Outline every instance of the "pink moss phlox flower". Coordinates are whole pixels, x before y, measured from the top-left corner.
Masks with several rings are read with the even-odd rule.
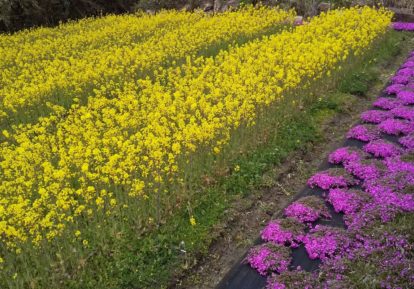
[[[357,125],[349,130],[346,136],[349,139],[354,139],[366,142],[378,139],[380,138],[380,133],[379,129],[375,126],[371,125]]]
[[[371,183],[366,185],[366,192],[372,196],[374,203],[385,205],[393,207],[397,210],[403,212],[403,211],[410,212],[414,212],[414,199],[412,194],[408,194],[396,192],[398,184],[391,185],[387,185],[373,182],[371,185]]]
[[[364,205],[360,210],[353,214],[345,215],[344,220],[348,230],[353,231],[358,231],[364,228],[371,226],[375,223],[386,223],[391,221],[395,218],[398,213],[402,212],[398,207],[385,203],[372,201]]]
[[[414,76],[414,69],[410,67],[405,67],[407,68],[403,68],[397,71],[396,75],[401,75]]]
[[[410,134],[408,133],[414,132],[414,124],[413,122],[409,122],[405,120],[395,119],[387,119],[379,124],[378,127],[382,132],[391,135]]]
[[[403,137],[399,138],[399,143],[405,147],[410,150],[414,150],[414,133],[412,133],[408,135]]]
[[[332,218],[323,200],[317,197],[313,196],[308,197],[304,197],[294,202],[285,209],[284,213],[287,217],[295,219],[302,223],[313,222],[317,220],[322,217],[325,218]]]
[[[383,97],[381,97],[377,99],[373,104],[375,107],[380,108],[386,110],[390,110],[399,106],[402,104],[401,101],[395,98]]]
[[[350,246],[351,240],[343,229],[327,226],[320,225],[316,225],[303,239],[305,247],[310,259],[320,259],[323,261],[328,259],[332,257],[337,254],[341,254],[341,252],[345,250]]]
[[[413,68],[414,66],[414,61],[410,59],[404,63],[401,67],[404,68]]]
[[[414,109],[406,106],[400,106],[395,108],[390,111],[393,116],[411,121],[414,121]]]
[[[330,169],[323,171],[317,173],[310,178],[307,183],[312,188],[318,187],[325,190],[332,188],[339,187],[346,187],[358,184],[358,180],[354,178],[346,171],[344,169],[334,168],[335,169]]]
[[[366,111],[361,114],[361,118],[364,122],[376,124],[380,123],[385,120],[392,117],[392,115],[391,113],[387,111],[377,110],[369,110],[367,111]]]
[[[396,93],[398,99],[400,100],[402,104],[407,105],[409,105],[414,104],[414,92],[412,91],[406,90],[402,90]]]
[[[402,84],[392,84],[388,86],[385,90],[385,92],[389,95],[396,94],[401,91],[404,90],[405,86]]]
[[[266,227],[262,230],[261,234],[261,238],[265,241],[271,242],[282,245],[286,245],[294,248],[298,247],[302,240],[304,233],[304,225],[300,222],[295,219],[288,218],[284,219],[279,219],[270,221]]]
[[[349,147],[341,147],[343,148],[339,148],[330,154],[328,158],[329,163],[334,164],[341,164],[348,163],[352,161],[358,161],[362,159],[367,157],[368,155],[361,150],[357,148]]]
[[[412,81],[407,84],[405,86],[404,90],[410,91],[414,91],[414,81]]]
[[[315,278],[314,273],[307,272],[299,268],[295,270],[290,271],[286,271],[280,274],[273,274],[272,276],[268,277],[267,282],[266,289],[286,289],[290,288],[295,289],[315,289],[321,287],[317,285],[317,278]]]
[[[414,23],[406,22],[393,22],[392,25],[393,29],[399,31],[414,31]]]
[[[365,145],[364,145],[363,149],[364,151],[373,155],[376,157],[384,158],[398,155],[402,152],[401,149],[394,144],[390,142],[383,140],[374,140]]]
[[[335,189],[331,189],[327,197],[327,202],[331,203],[336,213],[342,212],[346,215],[349,214],[354,213],[360,209],[363,205],[365,203],[369,200],[369,196],[361,191],[351,190],[337,188]]]
[[[280,273],[288,270],[288,267],[291,262],[290,249],[284,246],[279,245],[271,243],[264,243],[264,244],[253,247],[249,252],[246,258],[246,262],[250,264],[251,267],[257,270],[259,274],[264,276],[272,272],[276,272]]]
[[[391,173],[398,172],[409,172],[414,178],[414,161],[410,159],[404,158],[408,155],[403,155],[401,156],[397,156],[385,159],[384,162],[387,168]],[[409,154],[412,157],[414,155],[414,151]]]
[[[362,180],[368,180],[378,178],[383,174],[386,168],[384,164],[380,161],[379,160],[375,160],[369,159],[371,160],[366,160],[354,161],[344,164],[345,169],[350,173]]]
[[[393,77],[392,76],[391,82],[394,84],[406,84],[410,82],[411,78],[410,76],[404,75],[397,75]]]

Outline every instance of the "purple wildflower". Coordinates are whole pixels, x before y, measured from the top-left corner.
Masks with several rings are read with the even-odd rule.
[[[314,274],[305,271],[299,268],[295,270],[282,272],[281,274],[273,274],[272,276],[268,277],[267,282],[266,289],[314,289],[321,287],[317,285],[317,278],[315,278]]]
[[[349,139],[354,139],[366,142],[374,140],[379,138],[380,137],[380,133],[377,127],[373,125],[357,125],[349,130],[346,136]]]
[[[284,212],[285,216],[295,219],[302,223],[309,222],[313,222],[321,217],[328,218],[332,218],[323,200],[317,197],[313,196],[308,197],[304,197],[294,202],[286,208]]]
[[[267,241],[282,245],[286,245],[290,246],[294,248],[298,247],[303,237],[304,233],[304,225],[295,219],[287,218],[283,219],[279,219],[270,221],[266,227],[262,230],[261,234],[261,238],[265,241]]]
[[[391,110],[391,113],[396,117],[397,117],[411,121],[414,121],[414,109],[409,107],[404,106],[400,106]]]
[[[246,259],[247,263],[249,263],[251,267],[255,269],[262,275],[266,275],[271,272],[276,272],[280,273],[286,271],[288,267],[291,262],[290,251],[287,247],[270,243],[266,243],[254,247],[250,250]]]
[[[403,90],[401,91],[400,91],[396,94],[398,99],[403,103],[401,104],[407,105],[414,104],[414,93],[413,91]]]
[[[373,155],[376,157],[386,158],[385,157],[395,156],[401,153],[401,149],[399,148],[394,144],[390,142],[382,140],[374,140],[376,141],[372,141],[364,146],[363,149],[364,151]]]
[[[408,133],[414,132],[414,123],[403,120],[395,119],[387,119],[378,125],[378,128],[383,132],[387,134],[391,135],[410,134]]]
[[[346,187],[358,184],[358,181],[349,174],[348,172],[341,168],[335,168],[331,169],[319,172],[314,175],[308,180],[308,184],[311,188],[318,187],[325,190],[332,188],[339,187]]]
[[[358,161],[367,157],[366,153],[361,150],[357,148],[351,147],[342,147],[333,152],[329,155],[328,160],[331,164],[338,164],[347,163],[353,161]]]
[[[319,258],[323,261],[327,259],[332,257],[337,254],[341,254],[342,251],[347,249],[350,245],[351,240],[343,229],[327,226],[320,225],[316,225],[315,228],[311,229],[310,233],[305,236],[303,240],[305,247],[310,259],[315,259]]]
[[[368,180],[377,178],[381,176],[386,169],[385,165],[380,161],[375,159],[370,159],[366,160],[354,161],[348,163],[344,165],[346,170],[358,178],[364,180]]]
[[[370,198],[367,194],[361,191],[355,190],[335,189],[331,189],[327,197],[328,202],[331,203],[336,213],[342,212],[347,215],[348,214],[354,213],[360,209]]]
[[[369,110],[367,111],[366,111],[361,114],[361,118],[364,122],[376,124],[380,123],[385,120],[393,116],[387,111],[377,110]]]
[[[397,75],[393,77],[392,76],[391,82],[394,84],[407,84],[411,79],[411,77],[406,75]]]
[[[406,67],[408,68],[403,68],[397,71],[396,75],[401,75],[414,76],[414,70],[411,68]]]
[[[414,150],[414,133],[412,133],[408,135],[400,138],[399,141],[399,143],[403,145],[405,147],[410,150]]]
[[[383,97],[380,98],[378,98],[373,104],[374,106],[382,109],[389,110],[397,107],[401,105],[401,101],[395,98]]]
[[[385,90],[385,92],[389,95],[396,94],[404,89],[405,86],[402,84],[392,84],[388,86]]]
[[[399,31],[414,31],[414,23],[404,22],[396,22],[392,24],[393,29]]]

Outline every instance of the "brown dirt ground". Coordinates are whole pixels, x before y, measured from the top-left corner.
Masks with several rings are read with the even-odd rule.
[[[246,197],[235,201],[226,212],[222,223],[217,226],[212,234],[217,237],[210,247],[208,254],[200,258],[193,268],[187,271],[185,275],[172,280],[170,289],[186,289],[195,288],[200,289],[215,288],[231,267],[239,261],[257,238],[264,226],[273,216],[277,214],[292,200],[296,193],[301,191],[310,175],[316,171],[323,159],[343,142],[345,133],[358,121],[360,113],[369,108],[374,98],[378,95],[384,84],[406,57],[406,53],[403,53],[382,70],[380,81],[370,89],[367,97],[359,97],[355,96],[355,100],[344,107],[342,112],[335,114],[323,123],[321,130],[323,133],[321,142],[306,145],[302,149],[291,154],[284,163],[276,166],[263,176],[263,186],[254,191]],[[407,46],[413,47],[414,38],[408,41]],[[405,48],[403,52],[409,49]]]

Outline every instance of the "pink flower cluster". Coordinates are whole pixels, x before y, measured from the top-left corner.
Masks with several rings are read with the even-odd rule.
[[[394,22],[392,25],[393,29],[399,31],[414,31],[414,23],[406,22]]]
[[[327,197],[327,201],[333,205],[335,212],[339,213],[340,211],[346,215],[354,213],[358,211],[364,204],[370,200],[370,196],[364,192],[356,190],[340,189],[331,189]]]
[[[282,245],[286,245],[294,248],[298,247],[302,240],[304,233],[304,225],[300,222],[295,219],[289,218],[279,219],[270,221],[266,227],[262,230],[261,234],[261,238],[265,241],[271,242]]]
[[[350,139],[354,139],[359,140],[365,142],[371,141],[380,138],[380,132],[377,126],[369,125],[358,125],[349,130],[347,134],[347,138]]]
[[[246,258],[246,262],[250,264],[250,266],[258,271],[262,275],[266,275],[271,272],[276,272],[280,273],[286,271],[288,267],[291,262],[290,252],[288,248],[283,246],[271,243],[264,243],[264,244],[253,247],[249,252]]]
[[[390,110],[402,105],[401,101],[395,98],[385,97],[379,97],[373,104],[373,106],[379,108],[386,110]]]
[[[303,242],[310,259],[320,259],[323,261],[332,257],[337,254],[341,254],[342,251],[347,249],[350,245],[351,241],[347,235],[345,230],[338,228],[329,226],[317,225],[312,229],[311,229],[309,234],[304,237]]]
[[[385,170],[385,166],[381,161],[374,159],[367,159],[369,160],[354,161],[344,164],[345,169],[356,177],[362,180],[367,180],[377,178],[381,176],[384,172]]]
[[[380,157],[383,158],[388,157],[395,156],[401,153],[401,149],[398,146],[391,142],[384,140],[374,140],[365,145],[364,145],[363,149],[364,151],[373,155],[376,157]]]
[[[363,112],[361,115],[361,119],[365,122],[369,123],[378,124],[385,120],[386,120],[393,116],[390,112],[381,110],[370,110]]]
[[[357,148],[349,147],[343,147],[336,150],[332,153],[329,155],[328,160],[331,164],[345,164],[354,161],[359,161],[368,157],[366,153],[361,150]]]
[[[284,212],[285,216],[295,219],[302,223],[313,222],[321,218],[332,218],[327,208],[322,199],[315,196],[310,196],[308,197],[304,197],[294,202],[286,208]]]
[[[347,137],[365,142],[362,150],[354,147],[342,147],[329,154],[328,162],[342,167],[319,172],[312,176],[307,182],[310,187],[325,190],[323,196],[336,213],[342,214],[346,229],[324,225],[314,225],[321,218],[326,218],[325,222],[329,223],[332,217],[326,204],[322,198],[315,196],[304,197],[294,202],[285,209],[284,214],[286,218],[271,221],[262,231],[261,238],[268,243],[252,249],[247,259],[251,266],[257,269],[260,274],[279,273],[270,275],[266,289],[308,288],[355,288],[349,277],[355,260],[371,260],[375,266],[376,276],[370,276],[378,279],[382,288],[406,288],[398,284],[414,284],[414,262],[411,255],[413,245],[405,235],[399,235],[393,231],[381,231],[384,226],[403,214],[414,212],[414,109],[408,105],[414,104],[414,50],[407,61],[392,79],[392,83],[384,91],[390,96],[378,98],[373,105],[380,110],[370,110],[361,114],[362,121],[370,124],[357,125],[348,132]],[[289,271],[288,266],[291,262],[289,250],[303,244],[310,259],[320,259],[322,263],[317,272],[306,272],[300,269]],[[398,142],[385,140],[381,133],[398,136]],[[305,234],[306,225],[311,229]]]
[[[384,133],[391,135],[399,135],[403,134],[404,135],[414,132],[414,124],[413,122],[409,122],[405,120],[393,119],[387,119],[378,125],[379,129]]]
[[[339,187],[346,187],[354,185],[359,182],[349,174],[346,170],[339,168],[330,169],[317,173],[311,177],[308,181],[308,185],[312,188],[318,187],[325,190],[332,188]]]
[[[408,135],[400,138],[399,141],[399,143],[403,145],[405,147],[410,150],[413,150],[414,148],[414,133],[412,133]]]

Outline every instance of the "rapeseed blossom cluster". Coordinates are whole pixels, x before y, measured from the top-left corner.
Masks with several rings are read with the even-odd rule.
[[[80,220],[93,218],[98,211],[109,215],[115,207],[132,208],[142,216],[140,221],[153,220],[154,215],[151,206],[162,198],[174,199],[168,184],[181,182],[183,162],[201,147],[208,148],[211,153],[218,153],[229,140],[233,130],[244,124],[253,125],[259,111],[282,99],[285,94],[301,86],[305,87],[331,73],[352,54],[359,55],[387,30],[391,16],[389,11],[355,7],[332,11],[314,18],[309,24],[298,27],[293,31],[286,31],[222,51],[215,57],[188,57],[184,64],[165,68],[158,65],[165,59],[192,53],[206,42],[210,44],[233,33],[230,23],[246,22],[235,29],[250,34],[249,26],[258,30],[290,18],[291,12],[270,12],[264,8],[225,14],[216,19],[198,15],[188,15],[189,19],[197,19],[191,27],[165,28],[163,42],[147,46],[139,44],[131,46],[126,39],[122,50],[112,43],[109,54],[92,40],[90,49],[73,56],[70,47],[55,59],[70,59],[65,68],[55,63],[44,67],[41,74],[29,64],[17,66],[15,73],[10,62],[1,64],[8,69],[2,69],[2,117],[9,118],[8,112],[16,112],[45,102],[53,111],[49,116],[39,117],[35,123],[3,129],[0,139],[0,195],[0,241],[8,248],[16,248],[20,242],[40,243],[44,240],[52,240],[63,233],[68,226],[77,227],[75,235],[82,236]],[[184,37],[192,38],[200,21],[211,21],[214,30],[194,42]],[[75,93],[68,108],[57,104],[58,92],[70,93],[72,88]],[[133,74],[146,69],[154,69],[152,77],[134,78]],[[87,54],[95,65],[84,67],[78,62]],[[267,15],[274,17],[260,27],[253,23]],[[93,91],[84,103],[77,95],[89,90]],[[48,51],[33,62],[48,62],[50,55]],[[32,41],[29,31],[15,37],[26,37],[23,43]],[[68,43],[76,49],[84,39]],[[39,83],[51,84],[42,90],[37,87]],[[153,28],[170,25],[167,20],[164,24],[154,24]],[[142,36],[152,43],[151,37],[142,32]],[[67,28],[76,31],[77,23]],[[157,17],[166,17],[173,17],[167,13]],[[154,47],[163,46],[159,53]],[[58,48],[49,47],[49,52]]]
[[[263,33],[283,22],[292,23],[294,12],[272,9],[247,7],[236,13],[228,12],[212,16],[201,12],[193,13],[181,11],[165,11],[152,16],[147,14],[116,16],[83,20],[66,25],[62,25],[55,29],[45,28],[32,31],[24,31],[11,36],[0,36],[0,97],[0,122],[11,125],[44,116],[45,111],[52,111],[70,107],[73,102],[86,102],[88,97],[98,90],[109,97],[113,97],[124,81],[143,77],[156,72],[159,67],[167,66],[181,59],[222,42],[235,40],[239,37],[249,38]]]

